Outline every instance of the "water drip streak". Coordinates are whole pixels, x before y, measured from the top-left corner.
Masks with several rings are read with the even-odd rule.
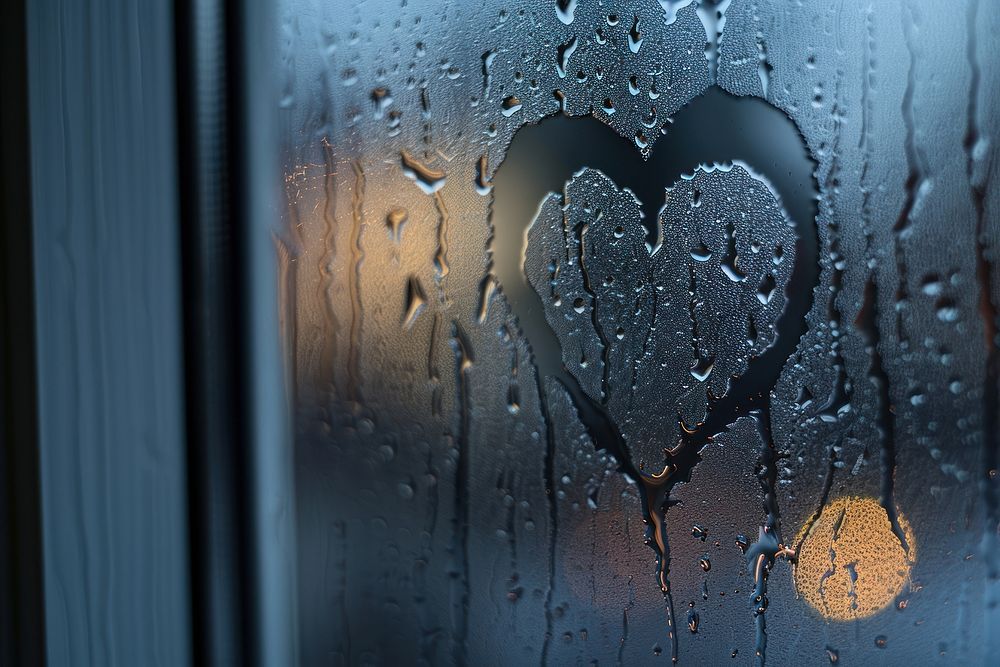
[[[480,297],[477,318],[477,323],[481,324],[485,323],[489,315],[489,310],[493,294],[496,287],[496,282],[492,275],[487,275],[480,281],[479,288]]]
[[[768,605],[767,594],[767,578],[778,555],[788,555],[781,538],[780,521],[780,513],[777,501],[777,462],[779,455],[774,446],[770,423],[770,406],[764,406],[753,414],[760,437],[765,446],[762,450],[758,463],[758,478],[764,495],[765,523],[761,528],[757,542],[747,551],[748,562],[753,562],[754,588],[749,598],[753,607],[756,631],[755,646],[755,664],[764,666],[767,641],[765,612]]]
[[[450,215],[440,191],[435,191],[433,196],[438,217],[437,236],[437,247],[434,259],[435,275],[439,290],[439,296],[442,303],[446,302],[445,291],[445,281],[449,272],[448,253],[448,242],[447,238],[449,229]]]
[[[653,547],[656,558],[657,581],[664,600],[667,624],[668,640],[670,644],[672,661],[676,663],[678,659],[678,649],[674,608],[669,579],[670,554],[666,520],[666,506],[672,486],[671,475],[674,469],[667,467],[659,479],[644,475],[637,478],[641,480],[640,489],[647,528],[644,542]]]
[[[986,353],[985,374],[982,401],[982,463],[987,475],[994,474],[1000,464],[1000,417],[1000,350],[997,336],[1000,325],[1000,309],[991,296],[994,268],[986,255],[984,241],[987,237],[987,220],[985,215],[987,186],[993,176],[994,160],[991,152],[985,172],[980,178],[976,178],[976,151],[981,132],[978,117],[978,109],[981,80],[981,70],[977,55],[978,0],[969,4],[967,16],[967,58],[971,72],[966,135],[963,143],[967,156],[967,174],[976,216],[975,235],[975,274],[979,287],[979,308],[983,322]],[[985,530],[988,574],[992,578],[1000,577],[1000,559],[997,555],[996,528],[1000,519],[1000,490],[995,479],[987,476],[984,495],[987,519]]]
[[[863,293],[863,301],[855,322],[855,328],[862,334],[871,350],[869,378],[877,390],[879,410],[877,421],[880,438],[880,462],[882,469],[880,494],[882,507],[887,513],[894,534],[906,552],[908,547],[904,532],[898,522],[894,496],[894,479],[896,464],[894,416],[892,409],[889,380],[885,371],[879,343],[878,287],[874,273],[869,273]],[[866,15],[865,69],[863,74],[862,117],[862,130],[858,145],[863,149],[864,158],[860,180],[862,192],[862,224],[866,242],[865,255],[870,264],[874,260],[872,244],[874,235],[871,225],[871,189],[868,185],[872,151],[871,146],[875,120],[873,95],[875,62],[873,57],[875,39],[874,14],[870,7]],[[894,249],[897,268],[902,260],[900,241],[896,227],[909,225],[908,217],[916,199],[910,198],[894,228]],[[913,68],[916,57],[911,50],[911,70],[904,99],[904,108],[912,105]],[[907,155],[917,160],[915,149],[908,143]],[[905,290],[906,270],[898,276]],[[912,126],[908,124],[908,142],[913,140]],[[897,318],[897,329],[902,335],[902,325]]]
[[[511,358],[510,375],[508,379],[508,410],[512,412],[519,412],[521,402],[520,395],[520,383],[519,378],[520,358],[515,335],[510,330],[508,326],[504,324],[504,330],[508,339],[510,340],[511,354]]]
[[[689,280],[687,306],[688,313],[691,330],[692,352],[692,357],[696,365],[700,365],[701,353],[699,344],[700,338],[700,333],[698,329],[698,320],[696,315],[697,303],[697,286],[694,266],[688,265]],[[658,297],[654,293],[654,299]]]
[[[556,436],[552,419],[548,409],[548,401],[544,383],[544,377],[539,371],[535,375],[540,410],[545,429],[545,451],[543,469],[543,477],[548,513],[548,554],[547,587],[544,600],[544,612],[546,625],[542,648],[541,663],[542,667],[548,664],[549,652],[554,630],[554,617],[552,605],[556,576],[556,536],[558,524],[558,507],[556,494],[555,461],[555,446]]]
[[[493,271],[493,260],[491,255],[487,259],[487,265],[486,272],[481,280],[479,285],[480,297],[480,305],[478,315],[478,323],[481,324],[485,323],[489,314],[489,310],[493,294],[497,287],[497,281]],[[490,224],[488,230],[488,235],[486,241],[486,248],[492,247],[495,231],[494,226]],[[484,179],[488,178],[488,174],[484,171],[482,175]],[[489,191],[492,192],[492,185]]]
[[[420,95],[421,109],[421,117],[424,121],[422,126],[423,132],[422,138],[424,146],[434,146],[432,133],[433,127],[431,120],[431,108],[429,96],[429,90],[425,83],[422,87]]]
[[[458,426],[455,437],[455,446],[457,453],[455,487],[453,510],[456,523],[456,536],[458,544],[454,546],[460,561],[461,607],[457,632],[458,638],[453,649],[453,660],[456,665],[468,663],[468,630],[470,597],[471,593],[469,569],[470,565],[469,548],[469,510],[470,506],[469,487],[471,463],[470,438],[470,410],[468,372],[474,361],[469,342],[457,321],[453,321],[450,344],[454,353],[456,402],[459,410]]]
[[[600,304],[591,282],[589,270],[585,261],[587,230],[588,226],[584,224],[576,225],[575,232],[579,250],[577,259],[580,267],[584,289],[592,301],[591,318],[592,325],[599,338],[602,348],[602,359],[601,400],[602,404],[606,404],[610,397],[610,378],[609,380],[611,343],[600,323],[599,312]]]
[[[491,90],[491,70],[493,62],[497,58],[497,53],[494,49],[483,53],[481,57],[482,64],[481,71],[483,80],[482,85],[480,99],[485,102],[489,98]]]
[[[725,25],[725,13],[732,0],[712,0],[699,2],[696,8],[696,12],[702,23],[706,33],[705,57],[708,62],[709,74],[711,82],[717,82],[720,57],[721,53],[720,49]]]
[[[916,84],[916,75],[917,53],[915,45],[914,26],[916,20],[915,9],[908,5],[903,10],[903,30],[905,41],[910,56],[906,85],[901,105],[901,111],[905,128],[904,148],[909,172],[904,186],[906,194],[904,202],[893,228],[893,247],[897,276],[897,303],[901,305],[906,303],[909,295],[908,272],[903,245],[903,240],[908,233],[911,223],[911,216],[916,206],[921,191],[927,179],[928,170],[925,158],[916,141],[916,122],[913,101]],[[908,345],[908,339],[903,322],[903,308],[898,308],[896,319],[897,338],[901,348],[906,349]],[[910,16],[905,13],[908,7]]]
[[[669,596],[667,573],[669,558],[662,509],[673,483],[688,479],[701,447],[739,418],[765,405],[787,360],[793,355],[806,328],[818,272],[814,164],[806,152],[801,134],[785,114],[757,98],[736,98],[716,88],[696,98],[676,114],[669,134],[661,138],[656,149],[645,158],[604,124],[592,117],[552,117],[537,125],[520,128],[495,176],[491,204],[492,240],[489,247],[489,270],[511,307],[532,352],[540,388],[544,377],[553,377],[566,388],[595,446],[608,451],[619,461],[621,471],[638,481],[647,528],[646,535],[658,558],[658,582]],[[787,294],[786,306],[778,319],[774,343],[749,362],[747,372],[733,383],[725,397],[711,400],[708,417],[668,452],[667,465],[659,476],[640,473],[629,457],[624,438],[603,407],[589,397],[562,364],[559,342],[545,319],[541,299],[528,284],[523,270],[525,231],[547,193],[563,191],[564,183],[583,167],[597,168],[618,184],[630,188],[643,205],[645,220],[656,221],[665,196],[664,187],[699,165],[740,160],[768,178],[797,230],[796,259],[788,284],[799,288]],[[654,245],[660,229],[652,224],[646,239]],[[670,633],[675,641],[670,605]]]
[[[442,391],[440,379],[440,372],[436,360],[436,353],[441,325],[441,313],[435,313],[428,348],[428,359],[427,363],[428,381],[431,387],[431,413],[435,418],[441,414],[442,395]]]
[[[318,286],[318,301],[324,305],[324,323],[320,334],[322,347],[321,366],[325,372],[333,372],[337,367],[337,353],[336,336],[340,329],[340,325],[332,299],[333,274],[332,265],[337,256],[336,237],[337,168],[332,146],[325,136],[322,141],[325,165],[324,182],[325,201],[323,206],[324,234],[323,246],[324,250],[319,260],[319,273],[322,279]]]
[[[847,381],[846,362],[843,356],[841,328],[843,321],[843,314],[837,302],[842,290],[843,270],[840,266],[841,254],[841,226],[834,216],[829,225],[829,255],[833,258],[831,282],[832,292],[828,298],[828,308],[827,321],[833,323],[831,341],[831,348],[834,354],[835,384],[827,400],[817,414],[822,418],[838,419],[842,405],[850,403],[845,387]],[[834,137],[831,149],[831,165],[825,180],[826,192],[831,195],[835,193],[841,170],[840,154],[842,119],[840,108],[840,94],[843,76],[843,69],[837,69],[834,91],[834,102],[830,113],[834,120]]]
[[[826,583],[830,577],[834,576],[838,567],[837,557],[837,553],[833,546],[838,542],[840,532],[846,515],[847,507],[845,506],[841,508],[832,528],[832,532],[830,537],[829,556],[830,563],[829,567],[823,574],[820,579],[819,588],[819,592],[823,602],[825,614],[829,617],[832,613],[826,593]]]
[[[912,222],[911,216],[916,206],[920,192],[926,180],[927,169],[925,159],[916,142],[916,124],[913,103],[916,80],[915,70],[917,61],[913,30],[916,19],[913,8],[907,5],[903,10],[903,34],[909,54],[907,81],[901,105],[901,111],[906,132],[904,147],[909,171],[905,185],[906,196],[898,217],[893,227],[893,249],[897,279],[895,297],[897,304],[895,323],[897,344],[904,350],[908,347],[908,339],[903,320],[904,305],[909,297],[908,274],[903,243]],[[896,449],[895,416],[892,409],[890,383],[884,368],[882,353],[879,349],[878,304],[877,291],[872,306],[875,325],[872,330],[876,340],[873,344],[872,376],[877,378],[880,391],[880,426],[883,436],[881,502],[890,519],[893,531],[903,548],[908,552],[908,543],[898,521],[894,498],[894,479],[896,467]]]
[[[893,532],[905,552],[909,553],[909,546],[902,528],[899,524],[894,495],[894,480],[896,468],[896,450],[895,417],[892,407],[890,385],[889,379],[884,367],[882,352],[880,348],[878,296],[877,282],[873,273],[869,277],[864,294],[865,298],[856,324],[870,337],[871,354],[870,377],[877,387],[879,398],[879,409],[878,424],[881,436],[881,453],[882,475],[880,495],[882,505],[888,516]]]
[[[650,341],[657,325],[658,307],[658,296],[654,293],[651,302],[651,310],[650,325],[643,340],[643,345],[641,353],[633,360],[630,387],[637,386],[639,368],[641,359],[645,358],[648,353]],[[638,294],[633,309],[633,313],[638,313],[642,296]],[[633,392],[629,398],[629,410],[634,409],[635,405],[635,396]],[[650,268],[647,277],[647,283],[652,285],[652,269]]]
[[[874,58],[875,38],[873,9],[869,6],[865,18],[867,37],[865,41],[864,60],[865,66],[862,78],[862,123],[858,146],[863,155],[862,167],[859,182],[862,196],[861,209],[862,230],[865,237],[865,256],[870,257],[873,234],[871,223],[871,189],[869,185],[869,173],[872,155],[871,138],[875,129],[874,98],[874,80],[875,62]]]
[[[816,522],[819,518],[829,499],[830,492],[832,488],[836,470],[837,455],[836,454],[837,448],[842,445],[843,438],[839,437],[836,442],[830,445],[828,449],[828,465],[823,484],[821,495],[815,512],[807,519],[801,532],[798,541],[793,545],[794,553],[798,554],[805,540],[809,537]]]
[[[355,181],[352,202],[352,224],[350,248],[353,270],[348,273],[348,289],[351,301],[350,342],[347,368],[348,378],[348,400],[359,405],[363,403],[360,379],[359,362],[363,313],[360,289],[361,268],[364,258],[364,254],[360,241],[363,225],[365,182],[365,176],[360,162],[354,161],[353,166]]]

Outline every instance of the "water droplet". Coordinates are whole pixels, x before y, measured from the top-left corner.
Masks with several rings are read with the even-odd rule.
[[[443,187],[446,177],[445,171],[434,169],[430,167],[418,160],[405,150],[401,152],[401,160],[403,173],[412,180],[427,194],[433,194]]]
[[[388,124],[387,125],[389,130],[388,133],[389,136],[395,136],[399,134],[400,130],[402,113],[398,110],[393,109],[387,115]]]
[[[960,313],[958,308],[954,300],[949,298],[942,298],[937,301],[936,308],[936,313],[939,320],[947,323],[955,322],[959,319]]]
[[[553,96],[557,101],[559,110],[564,113],[566,112],[566,102],[567,102],[565,93],[562,90],[556,89],[553,92]]]
[[[384,87],[377,87],[371,91],[371,99],[375,107],[375,117],[379,119],[383,117],[388,106],[392,103],[393,99],[388,88]]]
[[[394,207],[388,213],[386,217],[386,224],[389,236],[392,240],[398,243],[401,239],[402,229],[408,219],[408,213],[407,209],[400,207]]]
[[[696,261],[701,262],[705,262],[711,259],[712,255],[712,251],[704,243],[700,243],[697,247],[692,249],[690,253],[692,258]]]
[[[920,291],[929,296],[939,296],[944,290],[944,285],[939,277],[935,275],[924,276],[923,284],[920,287]]]
[[[485,154],[480,156],[479,160],[477,161],[475,183],[477,193],[484,196],[489,194],[492,189],[492,182],[487,178],[488,168],[488,159]]]
[[[776,283],[773,275],[769,274],[763,278],[756,295],[759,302],[764,305],[768,304],[771,300],[776,290]]]
[[[693,609],[689,609],[687,616],[687,624],[689,629],[692,634],[696,634],[698,630],[700,619],[698,612]]]
[[[753,597],[754,616],[758,616],[766,612],[769,602],[768,598],[765,594],[761,593]]]
[[[576,9],[578,0],[556,0],[556,5],[555,10],[558,18],[564,25],[570,25],[574,19],[574,13]]]
[[[640,28],[640,21],[637,15],[636,15],[628,35],[628,44],[629,48],[632,53],[638,53],[643,41],[643,34]]]
[[[570,58],[576,50],[578,45],[578,39],[574,36],[570,41],[557,47],[557,73],[560,78],[565,78]]]
[[[374,421],[367,417],[363,417],[357,421],[356,426],[358,433],[362,435],[371,435],[375,429]]]
[[[410,276],[407,283],[406,300],[406,304],[403,319],[403,326],[406,330],[411,327],[426,305],[426,295],[417,277],[415,276]]]
[[[707,538],[708,530],[699,524],[694,524],[691,531],[692,536],[704,542]]]
[[[511,116],[522,108],[522,104],[518,97],[512,95],[503,99],[502,104],[502,110],[501,112],[506,118]]]
[[[714,367],[714,358],[708,357],[703,357],[699,356],[690,370],[691,375],[700,382],[704,382],[710,375]]]

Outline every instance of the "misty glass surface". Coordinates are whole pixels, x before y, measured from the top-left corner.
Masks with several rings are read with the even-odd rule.
[[[598,0],[284,0],[280,1],[284,224],[278,238],[283,331],[295,415],[299,628],[303,664],[831,664],[990,664],[1000,656],[998,354],[1000,195],[994,166],[1000,122],[1000,3],[976,1]]]

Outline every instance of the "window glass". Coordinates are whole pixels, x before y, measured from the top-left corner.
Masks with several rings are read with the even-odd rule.
[[[487,0],[476,2],[414,0],[281,0],[284,226],[278,238],[284,337],[294,393],[301,650],[305,664],[644,664],[675,659],[683,663],[980,662],[993,651],[998,623],[997,552],[998,217],[994,167],[1000,68],[990,48],[1000,23],[1000,6],[990,2]]]

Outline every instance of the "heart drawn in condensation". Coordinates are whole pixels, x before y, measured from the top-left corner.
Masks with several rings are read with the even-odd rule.
[[[519,129],[493,179],[491,270],[532,348],[541,379],[554,377],[568,390],[596,444],[611,451],[631,471],[647,477],[661,472],[668,463],[679,465],[687,442],[702,442],[751,410],[767,410],[767,396],[803,333],[818,275],[814,169],[797,129],[784,113],[760,100],[715,93],[696,98],[673,118],[669,133],[656,144],[648,160],[594,117],[556,117]],[[656,362],[667,366],[653,369],[650,345],[659,346]],[[639,337],[647,344],[645,352],[635,349]],[[700,127],[704,117],[713,119],[711,127]],[[657,326],[656,335],[644,339],[651,326]]]

